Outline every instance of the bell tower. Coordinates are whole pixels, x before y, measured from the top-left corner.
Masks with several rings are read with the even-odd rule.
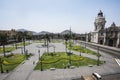
[[[100,11],[95,19],[94,25],[95,27],[94,31],[101,31],[99,30],[104,29],[106,21],[104,15],[103,17],[103,13],[100,9]]]

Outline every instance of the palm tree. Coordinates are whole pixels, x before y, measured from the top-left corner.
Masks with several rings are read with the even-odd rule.
[[[23,32],[19,31],[20,32],[17,32],[16,36],[17,34],[17,42],[22,42],[22,36]]]
[[[0,40],[1,44],[3,47],[4,58],[5,57],[6,57],[5,49],[5,45],[7,42],[7,34],[5,33],[1,33],[0,36]]]
[[[71,47],[71,33],[69,34],[65,34],[64,36],[66,49],[66,53],[69,57],[68,66],[69,69],[71,65],[71,54],[72,56]],[[69,40],[70,52],[67,52],[67,48],[68,40]]]
[[[32,40],[32,32],[25,31],[25,35],[27,40],[29,40],[29,45],[30,43],[31,38]]]
[[[48,34],[46,34],[45,37],[45,39],[47,43],[47,53],[49,53],[49,46],[50,38]]]
[[[58,39],[60,39],[60,34],[58,32],[57,37],[58,35]]]
[[[22,33],[23,42],[24,50],[24,54],[26,51],[25,42],[27,35],[27,31],[26,31]]]
[[[67,54],[67,48],[68,40],[70,39],[70,35],[69,34],[65,34],[64,36],[63,34],[65,41],[66,52]]]
[[[14,40],[15,44],[15,48],[17,49],[17,35],[13,35],[13,37],[15,41]]]
[[[55,33],[51,33],[51,36],[53,42],[54,34]]]
[[[18,36],[18,40],[19,42],[23,42],[23,45],[24,49],[23,47],[24,54],[25,52],[25,41],[27,33],[28,32],[23,32],[19,31],[17,34]]]

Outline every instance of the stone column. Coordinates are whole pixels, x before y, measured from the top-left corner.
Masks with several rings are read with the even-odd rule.
[[[104,33],[104,38],[103,45],[107,44],[106,43],[106,33]]]
[[[120,49],[120,33],[119,31],[118,36],[116,46],[117,47],[119,47]]]

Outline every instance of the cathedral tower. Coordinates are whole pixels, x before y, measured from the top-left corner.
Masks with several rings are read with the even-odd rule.
[[[97,18],[96,16],[94,24],[95,28],[94,30],[96,31],[100,31],[98,30],[104,29],[106,21],[104,15],[103,17],[103,13],[100,9],[100,13],[99,11]]]

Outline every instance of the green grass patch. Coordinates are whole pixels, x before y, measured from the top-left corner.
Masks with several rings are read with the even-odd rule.
[[[59,43],[64,41],[61,39],[52,39],[51,38],[50,43]],[[35,40],[34,43],[45,43],[45,40],[43,39],[41,40]]]
[[[71,49],[72,50],[80,52],[80,50],[83,54],[84,53],[95,55],[97,56],[99,55],[95,52],[84,47],[80,46],[72,46]],[[70,47],[67,48],[70,49]],[[101,56],[100,53],[99,56]]]
[[[22,62],[25,60],[25,55],[19,54],[10,54],[10,55],[6,57],[2,57],[2,55],[0,58],[2,58],[2,62],[3,68],[4,71],[9,70],[10,71],[14,69],[16,67]]]
[[[73,42],[68,40],[66,43],[66,41],[62,44],[64,44],[68,46],[75,44]]]
[[[41,62],[42,62],[42,66],[43,70],[49,69],[52,68],[58,68],[59,69],[68,68],[68,63],[70,59],[71,61],[71,66],[78,66],[76,67],[81,66],[96,65],[97,64],[97,60],[91,59],[86,57],[75,55],[76,54],[71,54],[71,57],[69,56],[64,52],[57,52],[55,53],[49,53],[51,54],[44,53],[42,56],[42,61],[41,60],[39,61],[34,69],[36,70],[40,70],[41,68]],[[102,63],[100,60],[100,65]]]
[[[5,47],[5,52],[10,52],[16,49],[13,47]],[[3,53],[3,49],[4,48],[0,47],[0,53]]]
[[[51,39],[51,43],[60,43],[64,41],[61,39]]]
[[[23,46],[23,42],[19,43],[17,43],[17,46]],[[25,46],[26,46],[30,44],[29,42],[25,42]]]
[[[32,42],[37,43],[45,43],[44,39],[40,40],[35,40]]]
[[[65,46],[67,43],[67,47],[70,51],[70,49],[76,51],[80,52],[81,50],[81,53],[92,54],[93,55],[100,56],[102,56],[100,54],[98,55],[96,52],[86,48],[81,46],[74,45],[74,43],[72,42],[66,41],[68,42],[64,42]],[[71,46],[71,47],[70,48],[70,46]]]

